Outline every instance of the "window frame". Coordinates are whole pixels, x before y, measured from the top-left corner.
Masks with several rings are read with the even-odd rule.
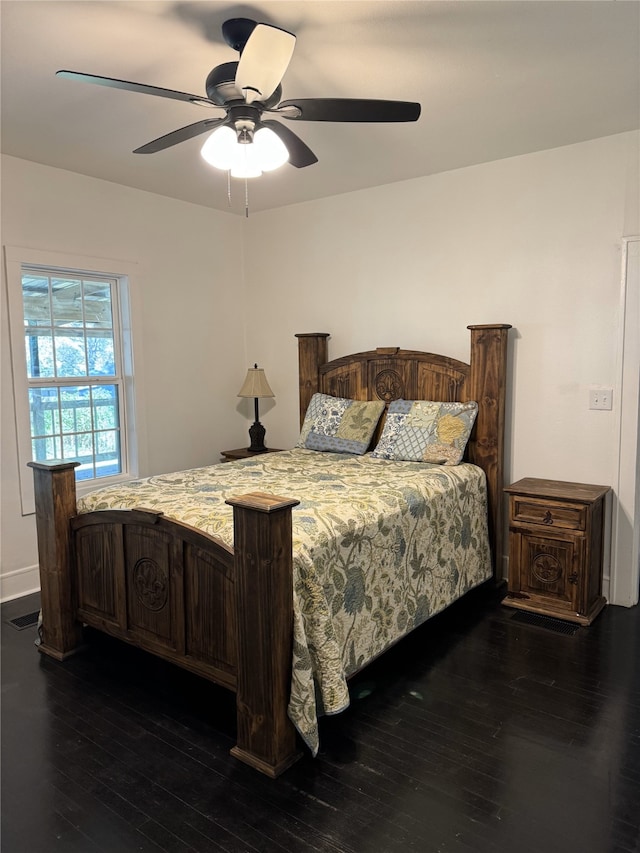
[[[107,477],[76,480],[76,493],[82,495],[101,487],[130,480],[140,475],[141,466],[140,445],[140,413],[142,409],[139,391],[141,387],[139,361],[134,356],[133,315],[141,316],[135,309],[134,291],[131,282],[135,272],[135,265],[125,262],[75,255],[5,246],[4,250],[7,287],[18,465],[22,514],[29,515],[35,513],[35,503],[32,472],[26,464],[33,459],[29,399],[29,383],[24,338],[24,314],[22,294],[22,276],[25,271],[35,271],[67,273],[74,276],[98,276],[115,282],[114,317],[114,343],[119,349],[121,399],[120,404],[120,428],[121,472]],[[88,384],[92,384],[92,377],[81,377]],[[58,385],[57,380],[53,379],[50,385]],[[134,383],[134,361],[136,365],[136,374]]]

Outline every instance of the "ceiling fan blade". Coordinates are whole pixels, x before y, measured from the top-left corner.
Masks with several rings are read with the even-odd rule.
[[[305,167],[316,163],[318,159],[311,149],[293,132],[279,122],[274,120],[263,120],[260,125],[270,128],[281,140],[289,152],[289,163],[297,168]]]
[[[206,119],[178,129],[156,139],[134,150],[133,153],[140,154],[149,154],[161,151],[211,130],[223,124],[227,121],[226,117],[218,119]]]
[[[235,80],[236,87],[244,92],[247,103],[251,103],[256,100],[265,101],[275,90],[281,81],[289,65],[297,38],[292,34],[279,28],[264,24],[257,24],[251,33],[241,54]]]
[[[101,85],[106,87],[130,91],[183,101],[214,106],[218,106],[205,96],[201,96],[124,80],[66,70],[58,70],[55,76]]]
[[[287,115],[283,110],[282,117],[287,119],[312,121],[353,122],[406,122],[415,121],[420,117],[421,107],[420,103],[384,100],[354,99],[313,98],[309,99],[288,100],[281,102],[278,106],[278,110],[294,107],[300,111],[300,115]]]

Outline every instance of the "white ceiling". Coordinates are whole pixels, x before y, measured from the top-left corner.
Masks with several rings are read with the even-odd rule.
[[[522,0],[414,0],[258,2],[251,5],[203,0],[1,0],[1,137],[3,153],[233,213],[244,211],[244,181],[233,181],[229,207],[226,175],[207,165],[198,154],[205,135],[153,155],[133,155],[131,150],[172,130],[216,114],[194,105],[54,77],[56,70],[64,68],[203,95],[205,78],[213,66],[239,58],[222,40],[220,27],[228,17],[245,17],[277,25],[298,35],[294,55],[283,81],[283,100],[298,97],[354,97],[420,101],[423,113],[416,124],[354,124],[287,122],[317,155],[320,162],[302,170],[288,166],[249,182],[250,210],[257,211],[568,144],[633,129],[640,125],[640,4],[634,0]]]

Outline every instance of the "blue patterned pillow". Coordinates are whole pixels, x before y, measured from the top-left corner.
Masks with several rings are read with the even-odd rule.
[[[390,404],[381,438],[372,455],[377,458],[402,461],[429,462],[455,466],[461,461],[477,415],[478,405],[473,400],[465,403],[397,400]]]
[[[362,455],[368,450],[376,427],[384,408],[383,401],[358,401],[317,393],[312,397],[306,413],[297,447],[321,451],[329,451]]]

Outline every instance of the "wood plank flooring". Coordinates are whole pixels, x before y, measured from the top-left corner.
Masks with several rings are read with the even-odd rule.
[[[352,706],[346,713],[321,720],[321,754],[315,760],[308,755],[277,781],[267,779],[229,757],[235,726],[232,697],[219,688],[94,632],[84,653],[60,664],[36,652],[36,627],[17,631],[6,620],[38,609],[37,595],[2,604],[2,853],[257,853],[638,853],[640,849],[640,608],[607,607],[592,626],[569,636],[514,621],[515,612],[500,606],[497,592],[482,588],[432,620],[359,675],[351,684]]]

